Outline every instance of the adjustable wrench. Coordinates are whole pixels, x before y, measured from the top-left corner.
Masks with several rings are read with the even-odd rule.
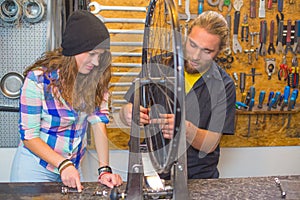
[[[286,43],[285,54],[289,53],[287,52],[290,51],[293,53],[293,50],[291,44],[291,30],[292,28],[291,21],[290,18],[287,22],[287,30]]]
[[[260,46],[259,53],[261,56],[265,56],[266,54],[266,43],[267,27],[267,22],[266,20],[262,20],[260,23],[260,44],[261,44]]]
[[[238,33],[239,23],[240,17],[240,13],[239,11],[235,11],[234,18],[234,25],[233,40],[233,52],[236,53],[239,51],[240,53],[242,52],[242,48],[238,40]]]
[[[191,18],[190,9],[190,0],[186,0],[185,3],[185,13],[187,16],[186,22],[189,22]]]
[[[229,14],[227,14],[226,17],[227,24],[229,32],[228,30],[228,40],[229,46],[228,44],[224,51],[225,55],[229,55],[231,54],[230,43],[231,28],[231,15]]]
[[[102,11],[106,10],[121,11],[131,11],[142,12],[146,12],[147,10],[147,8],[145,7],[126,6],[105,6],[101,5],[95,1],[90,3],[89,4],[88,6],[91,11],[92,14],[97,14]],[[95,9],[90,9],[93,8]]]
[[[275,53],[275,50],[273,42],[274,42],[274,20],[271,20],[270,27],[270,34],[269,41],[268,54]]]
[[[283,20],[279,20],[281,21],[278,21],[278,30],[277,34],[278,42],[276,50],[277,55],[278,54],[283,53],[283,47],[282,43],[283,35]]]

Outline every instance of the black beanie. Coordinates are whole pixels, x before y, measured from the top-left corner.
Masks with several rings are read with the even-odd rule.
[[[91,13],[85,10],[77,10],[70,15],[67,21],[65,30],[62,37],[62,42],[61,46],[63,50],[62,51],[63,56],[72,56],[95,49],[99,48],[106,49],[110,49],[110,36],[108,31],[106,27],[103,22]]]

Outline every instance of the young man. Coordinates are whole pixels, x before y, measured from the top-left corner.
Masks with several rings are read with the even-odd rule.
[[[186,95],[185,99],[186,115],[186,119],[185,124],[186,128],[187,152],[187,166],[189,179],[209,178],[219,178],[219,173],[217,167],[219,159],[220,148],[219,144],[222,134],[234,134],[235,103],[236,99],[235,88],[233,80],[214,62],[214,58],[228,45],[228,29],[227,22],[221,14],[213,11],[207,11],[198,16],[191,25],[188,32],[188,36],[184,47],[185,63],[185,83]],[[146,108],[141,107],[140,112],[140,120],[141,124],[154,123],[165,123],[161,126],[161,130],[165,139],[171,139],[173,131],[174,114],[168,114],[160,115],[160,119],[150,119]],[[129,103],[120,110],[120,117],[123,123],[127,125],[131,125],[132,111],[132,103]],[[125,97],[128,101],[132,102],[132,98],[133,88],[130,88]],[[162,176],[162,178],[168,178],[168,176]]]

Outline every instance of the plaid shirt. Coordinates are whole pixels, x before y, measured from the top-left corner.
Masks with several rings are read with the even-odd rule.
[[[25,79],[24,84],[21,90],[20,103],[20,114],[19,129],[21,140],[29,140],[35,138],[40,138],[51,147],[54,151],[71,160],[78,169],[79,163],[83,156],[86,150],[86,132],[88,121],[92,124],[99,122],[108,123],[108,92],[104,96],[104,100],[101,106],[101,109],[98,108],[90,115],[73,110],[71,106],[62,99],[62,106],[60,103],[53,95],[51,91],[48,92],[47,88],[50,82],[44,76],[40,76],[42,71],[35,70],[30,72]],[[38,161],[42,166],[55,173],[59,173],[56,167],[41,159]],[[51,72],[51,78],[58,78],[58,71]],[[19,145],[23,145],[22,141]]]

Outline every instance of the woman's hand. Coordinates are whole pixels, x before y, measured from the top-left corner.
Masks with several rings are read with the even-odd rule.
[[[98,180],[100,183],[105,185],[111,188],[113,188],[115,186],[120,186],[123,182],[121,177],[119,177],[121,176],[117,174],[107,173],[103,172],[103,174],[100,174],[98,178]]]
[[[71,165],[61,171],[61,179],[64,185],[73,188],[77,188],[78,192],[81,192],[83,188],[83,186],[81,185],[79,172],[78,171],[74,166]]]

